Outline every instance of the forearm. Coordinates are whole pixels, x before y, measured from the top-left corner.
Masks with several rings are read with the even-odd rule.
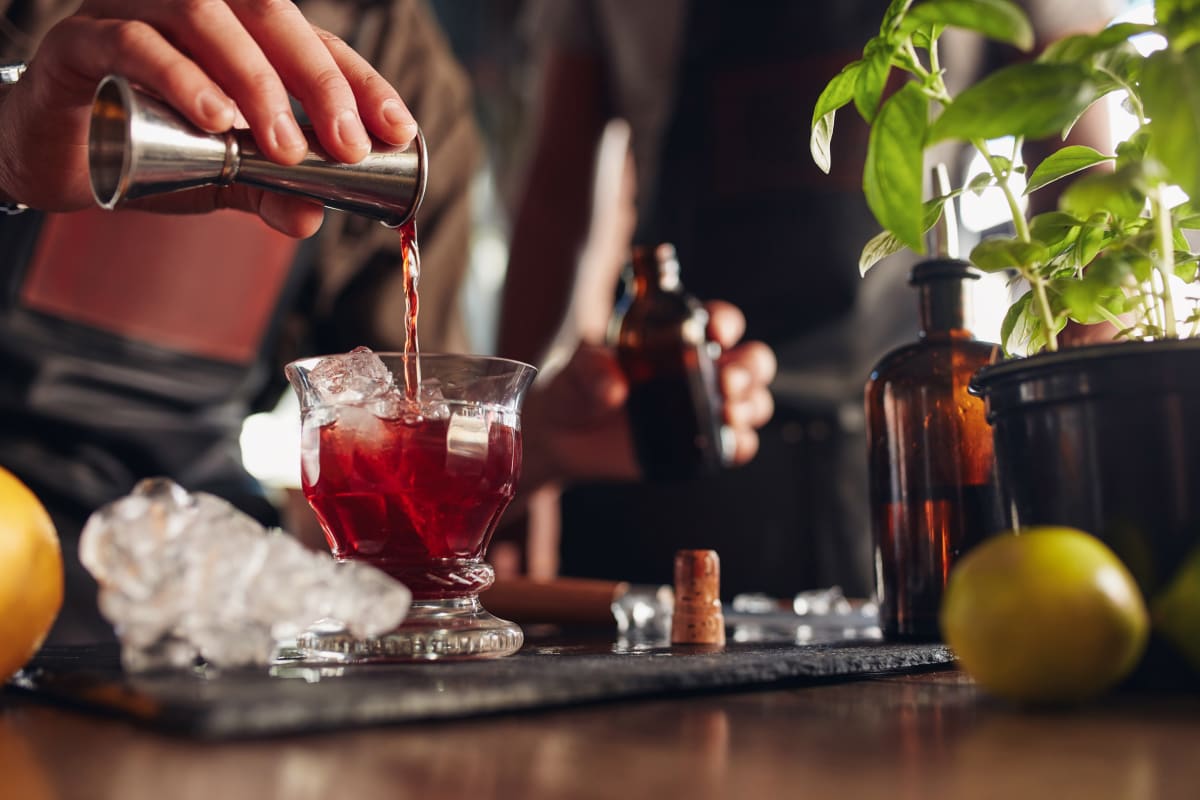
[[[566,316],[576,276],[577,261],[589,227],[596,152],[607,117],[599,60],[591,56],[554,52],[547,58],[530,162],[515,218],[508,269],[502,300],[497,353],[538,365]]]

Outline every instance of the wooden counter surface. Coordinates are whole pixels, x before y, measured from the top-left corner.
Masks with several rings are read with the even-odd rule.
[[[252,798],[311,800],[330,798],[622,798],[890,798],[1200,798],[1200,695],[1118,694],[1088,708],[1069,712],[1021,712],[983,696],[965,675],[953,669],[806,687],[623,702],[457,721],[243,742],[201,743],[147,731],[129,723],[45,705],[13,693],[0,697],[0,797],[14,800]]]

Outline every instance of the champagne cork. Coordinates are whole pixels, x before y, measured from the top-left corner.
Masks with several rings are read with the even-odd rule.
[[[671,638],[673,644],[725,645],[725,628],[720,598],[720,567],[718,554],[712,550],[681,550],[676,553],[674,567],[674,605]]]

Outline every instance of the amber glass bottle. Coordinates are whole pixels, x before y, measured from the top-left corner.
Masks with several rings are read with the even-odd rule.
[[[994,472],[993,442],[982,399],[967,393],[972,373],[991,362],[994,346],[976,340],[968,327],[966,293],[979,275],[968,263],[949,258],[923,262],[915,267],[909,280],[919,293],[921,333],[918,341],[887,354],[873,370],[865,390],[869,455],[869,484],[881,625],[887,639],[932,640],[939,638],[937,613],[947,577],[955,560],[976,542],[1006,526]]]
[[[638,459],[645,477],[654,481],[690,478],[717,473],[725,463],[723,408],[710,341],[706,337],[708,315],[698,300],[686,292],[681,282],[679,264],[673,245],[663,244],[654,248],[634,247],[625,296],[617,303],[610,334],[620,365],[630,385],[627,409]]]

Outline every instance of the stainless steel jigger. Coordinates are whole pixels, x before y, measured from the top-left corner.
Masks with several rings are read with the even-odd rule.
[[[88,148],[90,183],[96,202],[110,210],[127,200],[211,184],[227,185],[236,182],[278,192],[312,198],[326,206],[366,216],[396,227],[413,218],[424,197],[428,170],[425,142],[421,134],[404,150],[377,143],[370,154],[357,164],[344,164],[323,154],[310,127],[303,126],[311,151],[298,165],[280,165],[261,155],[250,132],[242,129],[216,135],[199,130],[168,105],[133,88],[125,78],[111,75],[103,79],[97,89],[91,117]]]

